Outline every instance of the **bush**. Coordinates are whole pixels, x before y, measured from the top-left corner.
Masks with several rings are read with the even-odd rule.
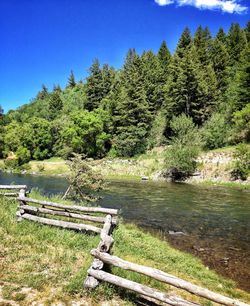
[[[17,159],[18,161],[18,165],[21,166],[29,162],[31,158],[31,154],[29,150],[27,148],[23,147],[19,147],[17,151],[16,152]]]
[[[234,179],[238,179],[245,180],[247,179],[250,172],[250,147],[245,144],[242,144],[238,145],[235,152],[234,153],[235,162],[234,163],[234,167],[231,173],[232,178]]]
[[[204,125],[204,126],[201,132],[204,143],[204,148],[207,149],[213,149],[220,148],[226,145],[227,144],[228,136],[229,136],[228,129],[225,125],[226,125],[225,119],[224,116],[218,113],[214,113],[211,117]]]
[[[17,169],[18,167],[18,159],[16,158],[14,159],[5,159],[4,162],[5,168],[12,170]]]
[[[250,103],[248,103],[242,110],[238,111],[233,114],[233,121],[235,124],[235,136],[236,140],[241,141],[245,141],[249,142],[250,140]]]
[[[173,181],[178,180],[182,180],[186,178],[192,174],[196,169],[196,159],[200,151],[201,143],[201,137],[199,133],[198,129],[193,122],[191,118],[183,114],[178,117],[174,117],[170,123],[173,135],[171,139],[171,146],[166,150],[165,159],[165,165],[167,170],[167,174]]]

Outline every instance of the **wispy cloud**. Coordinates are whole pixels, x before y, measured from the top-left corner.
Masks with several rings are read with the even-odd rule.
[[[230,13],[234,13],[241,14],[247,11],[248,9],[249,8],[240,4],[240,0],[155,0],[156,3],[161,6],[164,6],[176,3],[179,6],[187,6],[187,5],[196,7],[196,8],[200,9],[219,10],[223,12]]]

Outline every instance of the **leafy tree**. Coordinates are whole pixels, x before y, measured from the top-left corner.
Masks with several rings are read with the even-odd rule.
[[[71,124],[62,130],[62,137],[64,146],[68,147],[73,149],[73,152],[86,155],[88,157],[101,157],[105,154],[106,150],[106,145],[108,146],[110,136],[104,131],[105,123],[108,119],[108,116],[106,112],[101,110],[97,110],[92,112],[85,110],[70,114],[71,116]]]
[[[26,148],[21,146],[21,147],[18,148],[16,152],[17,159],[18,161],[18,165],[21,166],[29,162],[31,158],[31,156],[30,151]]]

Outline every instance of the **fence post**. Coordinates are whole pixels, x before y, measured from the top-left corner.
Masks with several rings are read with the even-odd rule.
[[[25,212],[23,208],[21,207],[26,204],[23,200],[22,202],[22,198],[25,198],[26,194],[26,189],[20,189],[19,194],[19,205],[18,207],[19,209],[16,214],[17,220],[18,222],[22,221],[23,217],[22,219],[22,216],[24,213]]]

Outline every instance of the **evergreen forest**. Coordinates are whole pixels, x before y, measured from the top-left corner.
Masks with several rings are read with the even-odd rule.
[[[0,150],[1,158],[6,158],[11,154],[18,156],[20,164],[33,160],[41,160],[56,156],[66,159],[74,153],[84,154],[88,158],[119,157],[133,157],[157,146],[169,145],[174,136],[173,117],[184,121],[188,118],[190,126],[197,128],[202,140],[202,148],[208,150],[250,141],[250,22],[243,28],[234,22],[227,33],[221,28],[213,38],[208,27],[198,27],[194,34],[186,27],[179,39],[175,52],[171,54],[165,41],[159,46],[158,53],[148,50],[139,55],[135,49],[129,49],[121,69],[115,69],[108,64],[100,64],[98,59],[94,59],[85,80],[76,80],[72,70],[69,76],[65,89],[55,84],[51,91],[44,84],[35,97],[28,103],[5,114],[1,108],[0,139]]]

